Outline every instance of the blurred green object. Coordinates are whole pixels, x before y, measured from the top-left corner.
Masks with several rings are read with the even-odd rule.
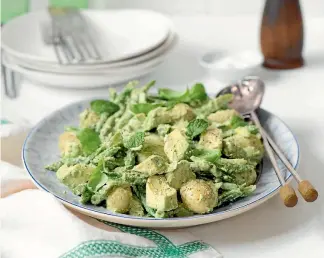
[[[9,21],[11,19],[17,16],[19,16],[28,12],[29,8],[29,0],[1,0],[1,23],[5,23]]]
[[[24,14],[28,12],[29,11],[29,7],[30,1],[28,0],[1,0],[1,24],[3,24],[7,22],[11,19]],[[49,5],[56,7],[67,7],[84,8],[88,8],[88,0],[50,0],[48,1]]]
[[[49,0],[49,5],[55,7],[67,7],[84,8],[88,8],[88,0]]]

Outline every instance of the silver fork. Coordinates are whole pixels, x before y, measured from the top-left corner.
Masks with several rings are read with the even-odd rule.
[[[8,68],[4,66],[2,59],[4,55],[4,53],[1,49],[1,71],[3,82],[5,94],[6,96],[13,99],[17,97],[16,84],[16,76],[15,72]],[[3,26],[2,22],[1,24],[1,28]]]
[[[1,64],[1,68],[3,77],[4,88],[5,90],[5,95],[10,98],[13,99],[17,97],[16,86],[16,74],[10,69]]]
[[[58,38],[59,38],[59,44],[65,51],[65,55],[68,63],[79,63],[88,61],[97,60],[101,59],[101,55],[92,39],[86,20],[85,20],[77,9],[63,8],[54,8],[50,7],[49,10],[52,22],[52,30],[57,32],[52,34]]]
[[[55,54],[60,64],[66,64],[71,63],[74,57],[73,53],[72,53],[70,48],[66,44],[66,43],[61,36],[59,32],[56,28],[53,23],[49,24],[41,24],[41,32],[43,40],[47,45],[52,45],[55,52]]]
[[[80,41],[84,44],[85,48],[85,50],[88,54],[90,58],[92,58],[96,60],[102,60],[102,56],[95,43],[93,40],[91,33],[90,34],[91,29],[88,24],[88,23],[79,10],[75,9],[74,9],[70,11],[70,15],[72,16],[75,22],[74,26],[75,25],[74,29],[79,32],[78,34]]]

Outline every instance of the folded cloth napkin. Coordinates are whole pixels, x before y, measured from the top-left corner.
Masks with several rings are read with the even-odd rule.
[[[125,226],[97,220],[71,211],[64,206],[49,193],[36,189],[23,170],[7,163],[1,161],[0,166],[1,189],[0,212],[1,229],[0,234],[0,257],[9,258],[55,258],[59,257],[70,258],[107,257],[187,257],[218,258],[223,257],[220,253],[207,244],[198,240],[184,229],[170,230],[155,230]]]

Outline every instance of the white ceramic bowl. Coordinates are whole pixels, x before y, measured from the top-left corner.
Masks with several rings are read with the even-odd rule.
[[[144,66],[139,65],[130,70],[126,72],[121,70],[117,73],[95,74],[80,74],[76,75],[64,74],[51,73],[47,72],[42,72],[35,70],[27,69],[17,65],[11,64],[7,61],[5,57],[3,59],[3,64],[10,69],[19,73],[24,76],[27,80],[37,84],[59,88],[64,88],[85,89],[109,86],[116,84],[123,83],[135,79],[141,78],[141,77],[150,73],[156,69],[163,61],[166,56],[164,56],[159,59],[154,60],[148,64],[144,64]]]
[[[154,61],[152,60],[161,59],[171,51],[176,44],[178,40],[176,33],[172,30],[167,38],[163,43],[155,49],[137,57],[118,62],[104,64],[90,65],[72,65],[64,66],[57,64],[52,64],[36,62],[32,62],[12,55],[6,52],[6,61],[11,64],[15,64],[24,68],[35,70],[42,72],[47,72],[63,74],[69,74],[78,75],[87,74],[100,75],[110,73],[124,73],[128,71],[134,70],[134,67],[140,66],[144,63],[148,63]]]
[[[122,60],[143,54],[155,48],[163,42],[168,36],[170,29],[170,20],[161,14],[147,10],[83,10],[82,13],[92,29],[92,35],[99,49],[103,56],[103,61],[98,60],[96,63],[104,63]],[[57,59],[53,47],[44,43],[41,33],[41,26],[44,24],[50,24],[49,14],[45,11],[33,12],[18,17],[8,22],[2,29],[2,48],[13,56],[34,62],[57,64]]]

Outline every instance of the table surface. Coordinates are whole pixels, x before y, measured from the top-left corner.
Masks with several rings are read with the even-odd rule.
[[[274,71],[263,69],[256,69],[255,74],[263,78],[266,84],[266,94],[262,103],[262,107],[272,112],[284,120],[295,134],[300,144],[301,152],[301,158],[298,172],[304,177],[310,180],[319,191],[319,199],[314,203],[306,203],[300,198],[298,205],[293,208],[285,208],[277,196],[256,208],[239,216],[215,223],[206,225],[188,228],[194,235],[216,247],[226,258],[281,257],[305,257],[320,258],[324,257],[324,249],[321,244],[324,244],[324,204],[322,194],[324,190],[323,184],[324,180],[324,83],[324,31],[323,26],[324,18],[307,19],[305,26],[305,43],[304,52],[305,66],[299,69],[286,71]],[[259,51],[259,31],[260,17],[215,17],[194,16],[190,17],[173,17],[178,32],[180,36],[180,41],[176,48],[166,62],[156,71],[144,80],[157,79],[157,86],[172,87],[182,89],[196,81],[204,82],[209,92],[217,92],[221,86],[215,77],[206,73],[199,65],[197,61],[200,56],[208,50],[214,49],[218,51],[235,52],[249,49]],[[39,108],[20,114],[24,119],[33,123],[51,110],[40,112]],[[9,114],[12,110],[19,111],[18,102],[2,98],[3,110]],[[27,82],[23,82],[22,87],[29,87],[29,94],[33,95],[32,86]],[[79,97],[75,94],[65,102],[73,101]],[[101,89],[95,94],[101,94],[106,91]]]

